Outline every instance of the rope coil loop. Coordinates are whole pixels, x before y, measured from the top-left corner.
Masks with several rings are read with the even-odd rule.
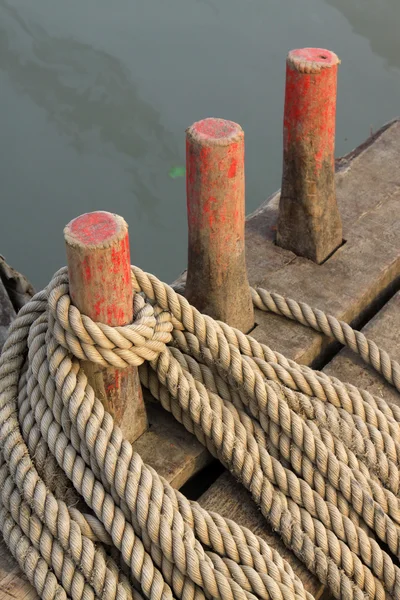
[[[47,287],[22,308],[11,327],[0,361],[0,524],[5,542],[42,599],[192,600],[313,600],[286,560],[247,529],[186,499],[140,459],[95,395],[79,362],[91,361],[106,367],[138,366],[142,384],[245,485],[271,527],[338,600],[400,599],[400,409],[354,386],[299,365],[244,334],[197,311],[170,286],[132,266],[132,279],[135,292],[135,322],[123,327],[110,327],[82,315],[70,302],[67,269],[59,270]],[[350,346],[400,391],[400,367],[381,349],[344,323],[307,306],[257,288],[251,291],[255,307],[293,319]]]

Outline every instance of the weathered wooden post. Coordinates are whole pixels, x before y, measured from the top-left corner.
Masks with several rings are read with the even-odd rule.
[[[99,211],[82,215],[71,221],[64,230],[69,276],[71,301],[80,311],[95,321],[114,326],[129,324],[133,319],[133,291],[131,277],[128,226],[122,217],[107,212]],[[126,438],[130,441],[137,439],[147,428],[147,418],[137,368],[129,367],[125,369],[105,368],[85,361],[84,369],[97,396],[122,430]]]
[[[189,301],[201,311],[245,332],[250,330],[254,323],[254,315],[246,269],[244,233],[245,213],[244,164],[244,134],[242,128],[234,122],[215,118],[208,118],[193,124],[187,131],[186,144],[187,209],[188,213],[189,245],[186,296]]]
[[[305,48],[289,52],[286,65],[286,82],[284,115],[283,172],[277,232],[277,244],[319,264],[342,244],[342,226],[335,193],[335,170],[334,157],[337,75],[338,57],[330,51],[316,48]]]

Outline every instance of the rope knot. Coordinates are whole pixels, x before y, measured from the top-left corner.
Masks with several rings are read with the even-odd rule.
[[[113,327],[93,320],[79,311],[72,303],[69,293],[68,271],[64,267],[55,276],[47,288],[49,328],[57,342],[80,360],[86,360],[107,367],[112,366],[120,369],[130,366],[139,366],[145,361],[151,361],[157,358],[159,354],[165,351],[167,345],[172,339],[173,322],[171,314],[149,300],[145,300],[140,292],[135,294],[134,301],[134,319],[132,323],[122,326]]]
[[[0,529],[5,541],[42,598],[129,600],[267,600],[313,600],[285,559],[252,532],[184,497],[142,460],[101,404],[79,364],[79,359],[119,368],[151,361],[139,368],[140,380],[160,403],[246,486],[271,528],[336,597],[357,600],[400,599],[400,408],[363,390],[288,359],[243,333],[200,313],[169,286],[132,265],[135,321],[123,327],[110,327],[82,315],[70,302],[67,268],[59,271],[47,288],[23,307],[12,325],[0,358]],[[373,343],[344,323],[304,304],[258,288],[252,291],[254,306],[305,324],[354,349],[399,390],[400,366]],[[66,503],[66,494],[73,490],[82,501],[79,509]],[[118,565],[126,566],[130,580]]]

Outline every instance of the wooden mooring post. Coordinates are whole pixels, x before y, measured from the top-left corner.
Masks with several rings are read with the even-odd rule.
[[[316,48],[304,48],[289,52],[286,63],[286,82],[284,115],[283,170],[277,233],[277,245],[320,264],[342,244],[342,225],[335,194],[335,163],[334,159],[337,71],[339,60],[335,54],[327,50]]]
[[[131,277],[128,226],[122,217],[107,212],[99,211],[80,216],[69,223],[64,230],[69,276],[71,301],[81,312],[96,321],[112,326],[125,325],[133,321],[133,291]],[[125,369],[105,368],[86,361],[83,365],[89,380],[97,396],[122,430],[125,437],[131,442],[137,439],[147,428],[147,418],[137,368],[129,367]]]
[[[187,201],[189,238],[186,295],[187,299],[202,312],[245,332],[250,331],[254,323],[254,314],[246,269],[244,232],[245,218],[244,157],[244,133],[239,125],[231,121],[214,118],[207,118],[192,125],[187,131],[186,144],[187,166]]]

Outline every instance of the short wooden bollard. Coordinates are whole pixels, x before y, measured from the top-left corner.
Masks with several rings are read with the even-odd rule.
[[[335,166],[334,159],[337,73],[338,57],[330,51],[316,48],[307,48],[291,51],[287,57],[284,120],[284,129],[283,172],[277,232],[277,244],[319,264],[342,244],[342,226],[335,193]]]
[[[69,223],[64,230],[66,245],[71,300],[78,309],[93,320],[112,326],[118,326],[130,323],[133,319],[133,291],[131,278],[129,238],[127,225],[123,218],[107,212],[99,211],[80,216]],[[107,368],[88,362],[84,362],[85,373],[97,396],[122,430],[125,437],[131,442],[138,438],[147,428],[147,418],[137,368],[129,367],[125,369]]]
[[[186,132],[186,160],[188,228],[189,234],[188,266],[185,296],[188,300],[202,312],[222,321],[245,332],[250,331],[254,323],[254,315],[246,269],[244,233],[245,208],[244,167],[244,134],[242,128],[234,122],[215,118],[208,118],[193,124]]]

